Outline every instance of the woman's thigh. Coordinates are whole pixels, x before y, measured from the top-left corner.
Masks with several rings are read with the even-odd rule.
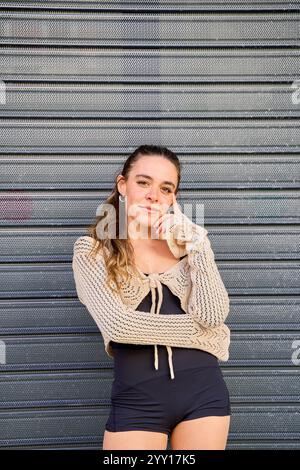
[[[172,450],[183,450],[187,449],[202,450],[225,450],[226,446],[230,423],[230,415],[225,416],[209,416],[182,421],[173,429],[170,437],[171,447]]]
[[[105,429],[103,440],[103,450],[167,450],[168,436],[166,433],[147,431],[137,430],[111,432]]]

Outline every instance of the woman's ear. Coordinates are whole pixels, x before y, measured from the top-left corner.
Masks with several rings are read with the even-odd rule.
[[[125,188],[126,190],[125,180],[123,176],[124,175],[118,175],[116,179],[117,184],[117,188],[120,194],[124,197],[125,197]]]

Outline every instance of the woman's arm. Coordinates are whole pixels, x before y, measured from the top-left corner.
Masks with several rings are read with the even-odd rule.
[[[170,249],[176,257],[180,257],[184,255],[188,255],[188,260],[192,286],[188,301],[187,310],[200,324],[206,327],[214,327],[222,324],[226,318],[229,312],[229,297],[214,259],[214,255],[208,235],[207,237],[208,232],[205,228],[192,222],[188,217],[183,214],[175,200],[174,202],[175,213],[170,217],[165,219],[162,224],[165,229],[164,239],[166,239]]]
[[[168,345],[176,347],[192,347],[193,341],[196,345],[200,335],[205,334],[204,330],[191,315],[185,315],[171,314],[165,315],[135,310],[126,306],[122,301],[120,296],[109,288],[106,283],[107,272],[104,260],[101,254],[97,254],[96,259],[87,257],[92,247],[92,238],[88,236],[81,236],[75,241],[72,265],[76,288],[79,299],[86,307],[100,330],[109,336],[115,342],[134,344],[155,344]]]
[[[188,261],[190,268],[190,273],[192,284],[191,292],[189,297],[187,309],[190,314],[205,327],[213,327],[218,326],[223,323],[228,315],[230,303],[228,294],[216,264],[211,244],[206,232],[204,236],[200,232],[196,230],[192,240],[186,243],[186,249],[188,256]]]

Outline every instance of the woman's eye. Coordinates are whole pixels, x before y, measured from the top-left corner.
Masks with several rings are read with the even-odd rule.
[[[169,188],[165,187],[166,188],[162,188],[165,190],[169,193],[171,193],[171,190]],[[138,181],[138,184],[147,184],[147,182],[145,181]]]

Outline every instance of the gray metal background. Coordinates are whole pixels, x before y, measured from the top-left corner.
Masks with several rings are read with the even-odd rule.
[[[0,77],[6,87],[6,104],[0,104],[1,199],[0,258],[0,305],[1,339],[6,341],[7,363],[0,366],[0,446],[6,448],[102,448],[102,438],[110,404],[110,392],[113,375],[112,362],[104,352],[102,338],[95,324],[76,295],[71,266],[73,243],[94,217],[97,206],[109,193],[113,179],[127,155],[141,143],[157,143],[169,146],[179,154],[183,167],[180,203],[202,201],[205,205],[205,220],[220,271],[231,298],[231,309],[227,323],[232,331],[229,362],[220,364],[233,401],[228,449],[300,448],[299,367],[292,362],[293,340],[300,340],[299,321],[300,284],[299,279],[299,195],[300,105],[292,102],[292,83],[299,78],[299,3],[288,1],[143,1],[57,1],[0,2],[1,26]]]

